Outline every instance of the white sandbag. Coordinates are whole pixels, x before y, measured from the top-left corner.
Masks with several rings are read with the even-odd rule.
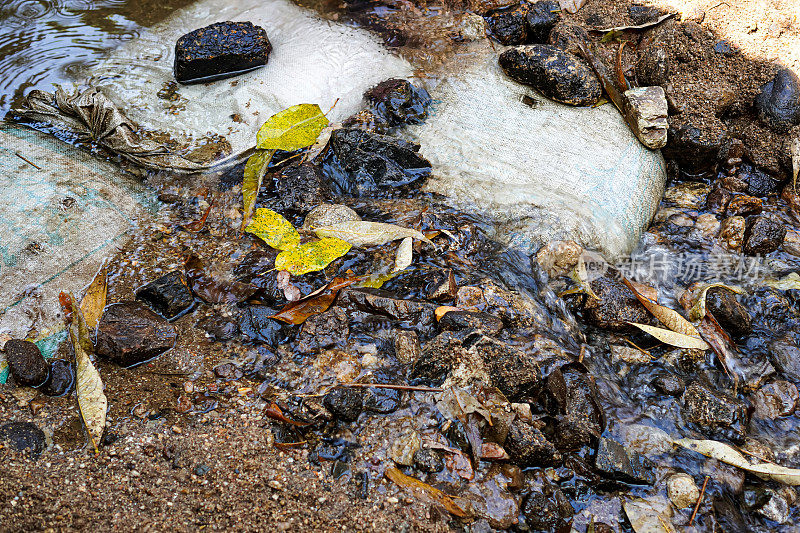
[[[4,125],[0,128],[0,278],[0,332],[24,339],[35,329],[35,337],[63,327],[58,298],[59,291],[71,291],[79,297],[84,287],[90,283],[104,260],[112,256],[125,243],[126,235],[138,224],[144,223],[157,208],[154,193],[115,166],[50,136],[27,128]]]
[[[196,140],[208,134],[225,136],[235,154],[254,145],[256,131],[267,118],[281,110],[300,103],[316,103],[325,111],[336,104],[328,119],[338,122],[360,110],[363,91],[388,78],[411,76],[412,68],[406,61],[389,53],[376,37],[367,31],[324,20],[286,0],[202,0],[176,12],[170,17],[114,51],[108,59],[92,69],[89,84],[98,87],[120,106],[127,116],[145,128],[167,132],[176,137],[186,135]],[[273,48],[266,66],[236,77],[205,84],[178,86],[174,93],[169,90],[174,81],[173,68],[175,42],[184,33],[221,21],[250,21],[265,28]]]
[[[662,197],[666,179],[665,164],[660,152],[647,150],[632,134],[613,105],[607,104],[594,109],[565,106],[546,99],[527,87],[507,78],[497,64],[498,53],[484,43],[476,43],[469,54],[464,54],[445,67],[440,84],[430,91],[436,104],[432,115],[425,124],[410,128],[410,134],[423,146],[421,151],[433,164],[433,176],[426,184],[427,190],[444,194],[458,207],[486,213],[499,221],[496,239],[532,251],[549,240],[575,240],[588,248],[603,252],[609,259],[628,253],[635,247],[643,230],[648,226]],[[526,94],[536,100],[532,106],[521,101]]]

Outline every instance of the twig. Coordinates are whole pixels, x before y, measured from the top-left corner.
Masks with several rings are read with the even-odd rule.
[[[587,349],[585,344],[582,344],[580,350],[578,361],[579,363],[583,363],[583,362]]]
[[[375,383],[345,383],[343,384],[339,384],[340,387],[353,388],[381,388],[405,391],[432,392],[443,392],[444,388],[403,385]]]
[[[15,155],[38,170],[42,171],[42,168],[32,162],[20,154],[16,152],[15,151]]]
[[[707,484],[710,478],[711,477],[707,475],[702,486],[699,497],[695,506],[689,522],[689,526],[691,526],[695,518],[698,511],[700,505],[702,501]]]

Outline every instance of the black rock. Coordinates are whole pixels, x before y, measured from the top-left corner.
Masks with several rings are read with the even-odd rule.
[[[350,334],[349,325],[350,320],[345,310],[340,307],[333,307],[326,312],[313,316],[306,320],[297,338],[298,350],[304,353],[309,353],[318,350],[331,347],[338,344],[346,343]]]
[[[595,326],[606,329],[619,330],[625,330],[630,328],[629,322],[646,323],[650,321],[649,313],[628,288],[619,281],[606,277],[602,277],[591,281],[590,286],[600,301],[588,298],[586,306],[587,317]]]
[[[665,47],[660,40],[654,37],[652,38],[644,38],[639,48],[639,60],[636,66],[636,77],[643,86],[660,86],[664,87],[668,84],[670,73],[670,60]]]
[[[429,175],[431,171],[431,163],[418,153],[420,146],[400,139],[356,129],[341,128],[333,132],[324,161],[323,172],[332,181],[331,186],[337,193],[354,196],[369,195],[379,190],[407,185]]]
[[[367,388],[364,390],[363,403],[364,410],[382,414],[387,414],[393,412],[401,406],[402,395],[401,391],[385,388]],[[401,375],[401,372],[391,369],[373,371],[372,381],[376,383],[384,383],[389,384],[396,383],[397,377]]]
[[[530,6],[525,17],[527,28],[527,36],[526,43],[537,44],[544,44],[548,42],[549,34],[552,29],[560,19],[560,7],[557,1],[548,0],[537,2]]]
[[[213,341],[226,341],[235,337],[238,331],[238,326],[236,322],[229,318],[216,314],[202,318],[196,325],[196,327],[204,330]]]
[[[143,302],[158,314],[167,319],[173,319],[180,316],[190,310],[194,304],[194,298],[189,288],[184,272],[175,270],[138,289],[136,293],[136,299]]]
[[[499,63],[506,74],[514,80],[532,87],[547,97],[559,102],[571,105],[582,106],[592,105],[597,102],[602,94],[602,89],[599,81],[592,69],[579,59],[552,45],[528,45],[507,49],[499,56]]]
[[[380,83],[366,92],[364,96],[371,106],[374,113],[384,121],[390,127],[406,124],[420,124],[428,117],[428,108],[433,100],[424,88],[418,88],[408,81],[403,79],[390,79]]]
[[[745,254],[752,255],[765,255],[776,250],[782,245],[787,233],[787,229],[782,222],[768,216],[757,215],[748,217],[744,237],[743,250]]]
[[[363,391],[358,388],[339,387],[334,389],[325,395],[323,401],[323,405],[337,418],[347,422],[352,422],[357,420],[363,408]]]
[[[96,353],[124,367],[130,367],[149,361],[173,347],[177,336],[175,327],[139,302],[123,302],[108,306],[100,320],[97,332]]]
[[[561,463],[562,458],[561,454],[539,429],[527,422],[518,419],[511,426],[504,447],[514,463],[524,467],[556,466]]]
[[[653,485],[655,481],[655,476],[652,470],[654,466],[650,461],[636,452],[629,452],[620,444],[612,440],[601,437],[598,442],[598,446],[595,458],[595,469],[606,477],[619,481],[632,484],[640,484]]]
[[[11,422],[0,426],[0,441],[8,443],[15,451],[26,453],[31,459],[37,459],[46,448],[46,438],[44,433],[36,424],[29,422]]]
[[[62,396],[71,390],[75,382],[75,377],[73,365],[67,361],[59,359],[55,359],[50,362],[50,370],[48,378],[41,390],[45,395],[55,397]]]
[[[177,81],[184,84],[205,82],[234,76],[266,65],[272,48],[271,44],[264,29],[249,22],[227,22],[216,23],[193,31],[179,38],[175,47],[174,73]]]
[[[792,70],[785,68],[780,68],[772,80],[762,86],[761,91],[756,97],[754,103],[760,119],[770,128],[779,133],[785,133],[794,126],[800,123],[800,80]]]
[[[523,503],[521,511],[525,517],[526,524],[530,530],[537,531],[560,531],[568,527],[567,520],[574,515],[574,511],[566,498],[561,491],[557,489],[555,493],[549,496],[541,492],[531,492]]]
[[[628,8],[628,12],[632,22],[635,25],[643,25],[655,21],[661,16],[666,15],[665,11],[656,7],[643,5],[633,5]]]
[[[535,397],[542,383],[541,372],[532,353],[520,350],[501,341],[481,335],[474,342],[466,341],[470,348],[478,353],[488,369],[492,382],[508,399],[515,401],[523,397]]]
[[[556,446],[562,452],[578,450],[583,446],[592,445],[605,429],[605,414],[598,400],[599,394],[593,378],[583,367],[569,364],[551,371],[547,377],[546,389],[553,404],[549,406],[549,411],[556,416],[556,422],[553,439]]]
[[[439,385],[443,383],[451,369],[466,351],[459,336],[452,332],[443,332],[425,344],[418,358],[414,363],[408,377],[413,380],[422,380],[430,384]]]
[[[423,472],[428,473],[434,473],[439,472],[444,469],[444,464],[438,452],[430,448],[421,448],[413,454],[413,463],[414,467]]]
[[[275,314],[275,310],[266,306],[251,305],[244,308],[239,316],[239,331],[253,341],[263,343],[274,347],[279,343],[281,326],[280,323],[270,317]]]
[[[662,374],[657,376],[653,379],[652,384],[657,391],[665,395],[677,397],[682,395],[685,390],[685,383],[681,378],[673,374]]]
[[[706,167],[712,164],[725,138],[725,133],[721,131],[702,130],[692,125],[683,124],[679,125],[670,125],[668,132],[668,142],[662,152],[666,158],[672,159],[680,164],[693,169]]]
[[[491,335],[496,335],[503,327],[503,323],[500,318],[488,313],[481,312],[459,311],[449,311],[439,320],[439,327],[443,330],[452,330],[456,331],[460,330],[479,331]]]
[[[330,194],[324,183],[324,179],[318,166],[307,162],[299,165],[293,165],[286,168],[279,173],[274,180],[274,194],[270,195],[269,202],[262,205],[279,212],[289,211],[296,213],[306,213],[315,207],[328,200]]]
[[[721,327],[734,336],[741,337],[750,333],[752,329],[752,323],[750,315],[745,306],[737,300],[734,292],[721,287],[715,287],[708,290],[706,296],[706,300],[707,310],[710,311]]]
[[[523,5],[516,5],[510,8],[503,8],[490,11],[485,16],[486,21],[491,34],[496,40],[505,45],[516,45],[526,43],[528,38],[526,17],[528,10],[527,4]]]
[[[695,381],[687,389],[683,398],[684,403],[682,413],[686,421],[697,425],[701,433],[711,438],[719,438],[728,439],[737,443],[743,442],[746,435],[747,421],[746,407],[743,403],[725,394],[711,389]]]
[[[752,196],[760,197],[764,197],[776,194],[780,191],[781,182],[763,171],[748,164],[743,164],[737,174],[737,178],[744,180],[747,184],[747,193]]]
[[[31,386],[35,387],[41,385],[47,380],[49,371],[49,366],[36,344],[25,340],[12,339],[6,342],[4,349],[10,372],[17,384],[21,386]]]

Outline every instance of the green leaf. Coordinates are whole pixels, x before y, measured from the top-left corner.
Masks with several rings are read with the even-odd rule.
[[[301,275],[309,272],[321,270],[328,266],[331,262],[349,252],[351,245],[343,240],[335,238],[323,238],[323,239],[295,247],[289,250],[282,251],[275,260],[275,270],[287,270],[293,275]]]
[[[257,148],[264,150],[276,150],[293,151],[313,145],[322,130],[330,123],[317,104],[300,104],[286,109],[270,117],[257,133]]]
[[[244,210],[244,216],[241,228],[244,230],[247,226],[252,216],[258,194],[265,174],[269,164],[276,150],[258,150],[249,158],[245,166],[242,187]]]
[[[264,208],[260,208],[256,210],[255,215],[251,221],[245,229],[245,231],[258,237],[268,244],[269,246],[278,250],[289,250],[299,245],[300,241],[300,235],[290,222],[285,219],[282,215],[272,210]]]

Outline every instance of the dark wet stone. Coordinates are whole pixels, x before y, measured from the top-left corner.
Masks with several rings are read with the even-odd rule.
[[[747,307],[753,318],[753,329],[764,336],[777,336],[792,328],[795,332],[800,331],[800,314],[793,307],[788,298],[772,288],[766,287],[760,287],[747,301]]]
[[[726,136],[723,131],[705,131],[691,125],[683,125],[675,126],[671,125],[668,131],[668,143],[662,151],[664,156],[690,168],[700,168],[708,166],[713,162]]]
[[[788,332],[772,342],[769,347],[770,359],[779,371],[790,379],[800,382],[800,333],[794,332]]]
[[[454,300],[458,292],[458,288],[452,268],[442,272],[435,272],[429,274],[432,279],[427,283],[425,288],[426,292],[426,298],[432,300],[443,302]]]
[[[701,433],[711,438],[717,438],[728,439],[740,444],[745,438],[748,423],[745,404],[721,392],[713,390],[708,387],[697,382],[693,382],[687,389],[684,395],[682,413],[685,420],[698,426]]]
[[[334,307],[325,312],[314,316],[306,320],[297,338],[298,348],[301,352],[307,353],[345,343],[350,335],[349,324],[350,320],[345,310],[340,307]]]
[[[167,319],[173,319],[183,314],[192,308],[194,304],[194,298],[190,290],[184,272],[175,270],[151,282],[137,290],[136,299],[143,302],[158,314]]]
[[[339,387],[334,389],[325,395],[323,401],[323,405],[337,418],[347,422],[351,422],[356,421],[363,408],[363,391],[358,388]]]
[[[579,25],[562,22],[556,25],[549,34],[549,44],[553,45],[562,50],[568,53],[576,56],[580,56],[582,43],[590,39],[589,35],[585,28]]]
[[[588,298],[586,306],[588,319],[597,327],[615,330],[626,330],[630,328],[629,322],[646,323],[650,322],[650,315],[629,289],[619,281],[604,276],[591,282],[591,287],[600,301]]]
[[[67,361],[59,359],[55,359],[50,362],[50,368],[49,377],[41,389],[44,394],[48,396],[55,397],[62,396],[72,390],[75,380],[75,375],[73,365]]]
[[[408,377],[413,380],[423,380],[432,384],[439,385],[445,380],[450,371],[458,360],[467,358],[467,351],[464,347],[460,337],[452,332],[443,332],[424,345],[418,358],[414,363]]]
[[[49,371],[49,365],[41,353],[37,345],[29,341],[16,339],[6,341],[4,349],[10,372],[17,384],[21,386],[38,386],[43,384],[47,380]]]
[[[729,203],[728,203],[726,212],[727,216],[747,216],[760,214],[763,210],[763,203],[761,199],[747,195],[737,195],[732,197]]]
[[[201,463],[194,468],[194,474],[201,477],[206,475],[211,469],[211,467],[207,465]]]
[[[426,473],[434,473],[439,472],[444,469],[444,464],[438,452],[430,448],[421,448],[413,454],[413,466],[419,470]]]
[[[347,288],[340,292],[339,305],[349,307],[364,312],[387,317],[396,320],[407,322],[420,330],[435,325],[435,310],[439,305],[422,301],[396,298],[392,292],[379,289],[353,289]]]
[[[249,22],[228,22],[217,23],[193,31],[179,38],[175,47],[174,73],[177,81],[184,84],[204,82],[230,77],[266,65],[272,48],[271,44],[264,29]]]
[[[278,343],[280,339],[280,333],[281,327],[280,323],[270,317],[275,314],[275,310],[266,306],[251,305],[244,308],[239,316],[239,331],[253,341],[263,343],[275,347]]]
[[[727,40],[719,40],[714,46],[714,51],[719,54],[729,57],[735,56],[738,52],[738,48]]]
[[[560,531],[568,526],[567,521],[574,515],[574,510],[560,489],[553,490],[547,490],[548,495],[543,492],[533,492],[529,494],[523,503],[521,510],[529,529],[535,531]]]
[[[657,391],[665,395],[677,397],[682,395],[685,390],[685,383],[681,378],[673,374],[661,374],[653,379],[652,384]]]
[[[269,202],[260,202],[259,204],[279,212],[289,211],[296,213],[305,213],[329,199],[329,192],[324,184],[324,179],[318,166],[308,162],[298,165],[292,165],[282,170],[274,179],[274,194],[269,194]]]
[[[469,452],[471,445],[470,445],[466,430],[463,424],[458,420],[453,420],[444,432],[445,435],[453,445],[465,452]]]
[[[572,365],[565,365],[550,372],[546,381],[546,387],[550,400],[549,411],[557,417],[554,434],[554,442],[559,451],[568,451],[577,450],[584,446],[592,444],[605,428],[605,415],[598,401],[599,394],[593,378],[582,368]]]
[[[733,193],[729,190],[720,186],[715,186],[713,190],[706,196],[706,208],[713,213],[724,216],[733,197]]]
[[[606,477],[619,481],[632,484],[640,484],[653,485],[655,481],[655,476],[653,472],[653,463],[636,452],[629,452],[620,444],[610,439],[600,437],[595,458],[595,469]]]
[[[139,302],[123,302],[108,306],[100,320],[97,332],[96,353],[124,367],[134,366],[150,360],[168,350],[174,345],[177,335],[175,327]]]
[[[391,129],[385,118],[368,109],[360,111],[349,117],[342,122],[342,127],[352,129],[358,129],[367,131],[372,133],[385,135]]]
[[[631,20],[634,25],[643,25],[655,21],[660,17],[666,14],[664,10],[656,7],[644,5],[633,5],[628,8],[628,13]]]
[[[765,255],[778,249],[783,243],[787,230],[783,223],[771,217],[770,216],[758,216],[748,217],[743,246],[744,253],[750,255]]]
[[[364,410],[382,414],[387,414],[395,411],[401,406],[401,393],[397,390],[382,388],[368,388],[364,391],[363,402]],[[376,378],[375,381],[381,383],[389,383],[389,380]]]
[[[236,322],[230,318],[214,314],[201,319],[196,325],[196,327],[204,330],[213,341],[226,341],[235,337],[238,332],[238,326]]]
[[[737,178],[747,183],[747,187],[746,192],[750,195],[758,197],[765,197],[779,193],[781,182],[767,173],[759,169],[748,164],[743,164],[737,174]]]
[[[514,463],[524,467],[531,467],[554,466],[560,464],[562,458],[561,454],[539,429],[527,422],[518,419],[511,426],[504,447]]]
[[[752,323],[750,315],[746,307],[737,300],[734,292],[721,287],[715,287],[708,290],[706,296],[706,304],[707,308],[725,331],[736,337],[741,337],[750,333],[752,329]]]
[[[330,185],[336,193],[354,196],[370,195],[379,190],[392,188],[410,184],[431,174],[431,163],[418,153],[420,146],[397,138],[375,134],[357,129],[340,128],[332,133],[326,153],[323,170],[327,178],[331,181]]]
[[[499,56],[499,62],[505,73],[514,80],[532,87],[547,97],[559,102],[571,105],[582,106],[592,105],[598,101],[602,93],[601,85],[591,68],[579,59],[551,45],[528,45],[507,49]]]
[[[639,48],[639,61],[636,66],[636,77],[643,86],[659,86],[663,87],[667,85],[669,81],[670,71],[670,60],[665,47],[656,37],[651,38],[644,38]]]
[[[527,396],[534,397],[537,393],[542,383],[541,372],[533,354],[516,348],[496,339],[482,335],[475,340],[471,339],[465,342],[470,349],[477,352],[488,369],[492,382],[508,399],[513,401]]]
[[[760,120],[773,130],[779,133],[786,133],[794,126],[800,123],[800,80],[792,70],[785,68],[780,68],[772,80],[765,84],[755,99],[755,106]]]
[[[11,422],[0,426],[0,441],[8,444],[14,451],[26,453],[31,459],[37,459],[46,448],[46,438],[44,433],[36,424],[29,422]]]
[[[227,380],[239,379],[243,377],[244,373],[237,366],[232,363],[223,363],[216,366],[213,370],[215,375],[220,378]]]
[[[371,106],[375,114],[383,119],[391,127],[403,124],[420,124],[428,117],[428,108],[433,100],[425,89],[414,85],[405,79],[390,79],[380,83],[366,92],[364,96]]]
[[[513,45],[524,44],[528,38],[528,27],[526,21],[526,17],[528,10],[527,4],[525,5],[518,5],[508,8],[502,8],[488,12],[485,16],[486,21],[491,34],[496,40],[505,45]]]
[[[765,385],[752,395],[751,399],[755,408],[754,417],[758,418],[771,420],[781,417],[789,416],[795,411],[800,396],[797,388],[793,383],[783,380],[778,380]]]
[[[421,351],[420,342],[416,331],[398,331],[394,338],[394,348],[395,356],[401,364],[414,364],[419,358]]]
[[[547,43],[551,30],[558,22],[560,18],[560,7],[557,1],[548,0],[550,1],[539,1],[530,6],[526,15],[525,19],[527,27],[527,43],[536,44],[542,44]]]
[[[453,331],[466,330],[479,331],[491,335],[496,335],[503,327],[503,323],[500,318],[490,314],[482,312],[458,311],[450,311],[443,316],[439,322],[439,327],[443,330],[455,330]]]

